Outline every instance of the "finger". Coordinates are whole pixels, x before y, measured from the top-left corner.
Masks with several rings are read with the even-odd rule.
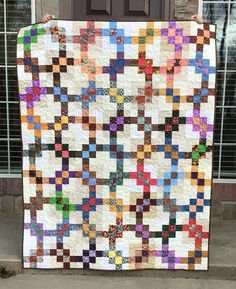
[[[48,20],[48,16],[46,15],[45,14],[42,18],[42,22],[47,22]]]
[[[48,15],[47,17],[47,21],[54,19],[56,17],[53,15]]]
[[[52,19],[50,15],[49,15],[46,20],[47,22],[51,20]]]
[[[202,24],[203,22],[203,21],[201,17],[197,15],[194,15],[191,17],[193,21],[194,20],[197,24]]]
[[[199,19],[200,24],[203,24],[204,21],[203,20],[200,16]]]
[[[202,24],[203,22],[201,18],[199,17],[197,20],[198,25],[199,24]]]

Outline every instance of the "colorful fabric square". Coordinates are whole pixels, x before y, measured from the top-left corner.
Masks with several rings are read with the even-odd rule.
[[[215,26],[207,24],[199,25],[192,21],[182,22],[80,22],[52,20],[44,24],[35,24],[21,29],[18,35],[17,60],[23,151],[24,231],[23,259],[25,268],[84,268],[112,270],[144,269],[148,268],[169,269],[206,270],[208,265],[209,218],[212,176],[212,155],[216,65],[215,48]]]

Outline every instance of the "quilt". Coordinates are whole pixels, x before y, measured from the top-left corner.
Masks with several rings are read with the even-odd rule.
[[[145,269],[150,268],[167,269],[206,270],[208,266],[209,221],[212,177],[212,158],[215,94],[216,59],[215,54],[215,26],[207,23],[199,24],[192,21],[144,22],[68,21],[55,19],[45,23],[37,23],[20,29],[17,36],[17,65],[22,141],[24,218],[23,263],[25,268],[85,268],[111,270]]]

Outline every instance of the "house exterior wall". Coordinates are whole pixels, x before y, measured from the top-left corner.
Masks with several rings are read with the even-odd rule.
[[[51,1],[45,0],[36,0],[35,6],[36,22],[40,22],[43,15],[48,14],[53,15],[57,18],[59,18],[59,0],[49,0]]]
[[[176,19],[179,20],[183,20],[190,19],[192,14],[193,15],[198,13],[198,0],[175,0],[175,4],[174,13]],[[63,16],[65,15],[59,15],[59,0],[49,0],[51,1],[45,0],[36,0],[36,21],[38,22],[41,20],[42,16],[48,13],[49,14],[55,15],[56,18],[68,18]]]
[[[175,18],[178,20],[182,20],[191,19],[191,16],[197,14],[198,14],[198,0],[175,0]]]
[[[14,216],[19,216],[23,213],[22,208],[22,178],[0,178],[0,216],[2,215],[11,217]],[[225,184],[213,184],[212,202],[212,206],[211,215],[216,218],[223,219],[236,219],[236,203],[235,184]],[[59,5],[62,5],[63,0],[53,0],[36,0],[36,22],[41,21],[41,17],[46,14],[53,14],[57,18],[62,18],[69,19],[65,16],[66,13],[61,16],[59,12]],[[179,20],[190,19],[192,14],[193,15],[198,13],[198,0],[175,0],[175,7],[174,11],[175,19]]]
[[[211,217],[218,220],[225,220],[236,219],[236,203],[235,184],[223,183],[214,183],[212,189],[212,196]],[[22,216],[23,212],[22,207],[22,179],[20,178],[14,179],[0,178],[0,217],[13,217]]]

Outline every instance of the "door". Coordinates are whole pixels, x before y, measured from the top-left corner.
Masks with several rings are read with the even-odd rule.
[[[152,21],[169,20],[173,19],[173,15],[175,0],[60,0],[60,19],[87,20],[127,21]]]

